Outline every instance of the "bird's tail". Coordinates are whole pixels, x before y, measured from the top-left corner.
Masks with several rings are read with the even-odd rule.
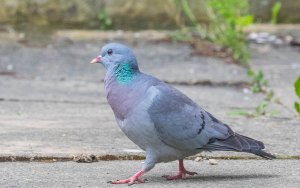
[[[268,159],[273,159],[277,158],[275,156],[264,151],[261,149],[264,149],[264,144],[261,142],[251,138],[241,135],[235,133],[231,136],[226,139],[217,139],[213,140],[207,144],[203,149],[214,150],[232,151],[245,152],[252,153],[261,157]]]

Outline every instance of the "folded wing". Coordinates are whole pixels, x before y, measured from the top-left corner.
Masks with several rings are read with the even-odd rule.
[[[168,145],[183,150],[199,149],[210,142],[213,139],[225,139],[234,134],[230,128],[217,120],[210,114],[201,108],[189,98],[174,88],[164,83],[153,86],[159,91],[152,103],[148,111],[161,140]]]

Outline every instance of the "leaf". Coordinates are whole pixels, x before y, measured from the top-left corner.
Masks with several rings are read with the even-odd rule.
[[[252,68],[251,70],[250,67],[247,71],[247,75],[250,77],[254,76],[254,72]]]
[[[295,102],[294,105],[296,111],[300,116],[300,104],[297,102]]]
[[[259,86],[256,85],[258,84],[252,84],[254,85],[250,87],[250,90],[254,93],[258,93],[260,90]]]
[[[255,110],[257,115],[264,115],[266,111],[266,107],[267,107],[269,103],[266,101],[262,101],[256,108]]]
[[[276,110],[272,110],[269,115],[272,117],[274,117],[280,114],[280,112]]]
[[[248,112],[244,110],[238,109],[240,110],[234,110],[227,113],[228,115],[239,116],[248,116],[252,115]]]
[[[243,16],[239,18],[236,19],[237,25],[244,27],[246,27],[252,24],[253,22],[253,16],[251,15],[246,15],[248,16]]]
[[[300,99],[300,75],[294,84],[295,92],[299,99]]]
[[[277,22],[277,18],[281,8],[281,3],[282,2],[278,1],[273,5],[271,13],[271,23],[276,24]]]
[[[262,85],[264,86],[268,86],[268,80],[264,80],[266,79],[262,80]]]
[[[257,81],[259,81],[263,80],[264,76],[263,72],[261,71],[263,70],[259,70],[256,77]]]
[[[183,0],[181,1],[182,9],[183,11],[191,22],[196,26],[198,25],[197,20],[194,14],[193,13],[193,12],[187,0]]]
[[[265,101],[266,100],[267,101],[271,101],[274,96],[274,92],[275,91],[271,90],[267,93]]]

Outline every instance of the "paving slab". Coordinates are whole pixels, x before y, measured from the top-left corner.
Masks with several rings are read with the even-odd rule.
[[[220,160],[217,165],[209,165],[206,161],[198,162],[185,160],[185,165],[188,170],[199,172],[193,177],[189,177],[185,180],[168,181],[160,176],[167,174],[175,174],[178,167],[177,162],[157,164],[154,169],[142,176],[148,180],[145,184],[132,186],[145,187],[237,187],[270,187],[279,188],[283,187],[296,188],[300,187],[300,165],[299,160],[275,160],[271,161],[267,160]],[[109,181],[123,178],[127,178],[141,168],[141,161],[104,161],[100,162],[87,164],[85,163],[65,162],[61,163],[28,163],[12,162],[0,163],[0,181],[1,187],[65,187],[127,187],[127,185],[114,185],[106,183]]]
[[[8,155],[19,156],[50,156],[54,157],[61,156],[67,157],[84,153],[100,155],[113,154],[117,155],[141,153],[141,150],[125,137],[116,125],[112,111],[106,101],[103,91],[103,83],[78,81],[32,80],[28,80],[11,78],[1,79],[0,98],[0,147],[2,156]],[[238,132],[264,141],[269,150],[281,156],[299,156],[299,140],[298,136],[300,132],[300,120],[282,116],[276,117],[269,117],[257,119],[250,119],[239,117],[234,117],[226,114],[236,108],[242,108],[253,110],[263,96],[244,93],[242,88],[199,86],[190,86],[174,85],[180,90],[185,93],[206,109],[210,111],[214,114],[221,120],[229,124]],[[211,156],[239,156],[242,154],[236,153],[216,153],[204,154]]]
[[[23,79],[3,78],[0,81],[1,88],[0,89],[0,99],[5,102],[5,101],[15,102],[22,101],[27,102],[64,103],[98,104],[107,104],[104,92],[104,84],[100,81],[96,82],[88,81],[64,81],[42,80]],[[177,85],[175,83],[174,87],[186,94],[205,108],[218,107],[219,109],[217,113],[224,111],[225,112],[224,108],[228,109],[235,108],[240,108],[253,109],[265,96],[262,94],[253,94],[250,92],[244,92],[244,87],[231,87],[224,86],[214,87],[202,85],[197,86]]]
[[[71,157],[82,153],[86,154],[105,155],[109,154],[114,155],[131,155],[140,154],[141,150],[126,137],[119,129],[114,121],[109,118],[113,114],[101,115],[100,112],[98,117],[85,117],[63,116],[49,117],[49,116],[34,118],[1,118],[1,129],[0,140],[1,156],[8,156],[6,155],[33,157],[38,156],[61,157]],[[267,150],[282,157],[296,156],[300,156],[299,141],[299,135],[300,131],[299,122],[294,120],[276,119],[272,120],[268,119],[263,119],[252,121],[248,119],[232,119],[226,118],[225,120],[237,132],[257,139],[262,141],[266,144]],[[254,157],[250,154],[242,154],[234,152],[214,152],[203,154],[214,157],[233,156],[241,156]],[[76,109],[81,106],[69,106],[69,108]],[[86,108],[88,112],[95,113],[93,110]]]
[[[68,157],[84,153],[100,155],[112,154],[116,155],[131,154],[140,154],[141,152],[131,141],[126,138],[116,125],[113,114],[104,97],[102,80],[104,75],[103,67],[88,64],[91,58],[98,54],[99,48],[108,41],[122,41],[129,44],[136,53],[141,65],[141,69],[170,83],[190,97],[221,120],[229,124],[239,133],[264,141],[269,151],[283,157],[300,156],[299,150],[300,119],[293,116],[291,112],[273,104],[268,107],[270,110],[275,109],[281,113],[275,117],[268,116],[255,119],[229,116],[227,113],[235,109],[240,108],[253,111],[254,109],[265,96],[261,94],[251,94],[243,85],[247,80],[244,67],[227,64],[220,59],[209,57],[189,56],[192,51],[191,47],[185,44],[161,42],[143,39],[149,34],[142,37],[134,37],[127,41],[123,38],[110,38],[104,39],[100,37],[98,41],[88,39],[74,38],[68,32],[60,36],[54,35],[54,38],[40,42],[19,42],[13,38],[5,40],[0,37],[0,156],[30,156]],[[299,69],[294,61],[298,54],[294,51],[284,48],[269,50],[267,55],[257,51],[253,59],[255,68],[261,68],[265,70],[268,77],[273,74],[272,71],[279,71],[280,77],[269,82],[272,88],[278,89],[278,94],[286,104],[290,104],[295,98],[292,93],[290,83],[298,73]],[[251,154],[225,153],[204,154],[211,156],[247,156]],[[258,63],[267,64],[268,60],[277,61],[268,71],[267,67]],[[275,56],[283,51],[282,56]],[[82,32],[87,36],[90,32]],[[287,70],[279,68],[286,66]],[[284,95],[286,91],[290,92]]]
[[[189,45],[185,44],[165,42],[159,42],[151,40],[151,34],[147,34],[144,38],[124,38],[126,35],[120,38],[110,38],[108,34],[104,39],[105,31],[99,37],[92,40],[82,40],[72,36],[72,31],[59,35],[54,35],[52,39],[46,40],[46,42],[36,42],[29,39],[28,43],[18,43],[16,38],[5,42],[0,40],[0,72],[13,72],[15,76],[31,78],[61,80],[102,80],[105,74],[103,68],[95,68],[96,66],[89,64],[90,60],[100,54],[100,48],[105,44],[112,41],[122,42],[130,46],[133,50],[137,57],[141,70],[147,70],[148,73],[169,82],[200,83],[205,82],[232,84],[248,82],[245,74],[246,70],[238,65],[224,63],[224,60],[210,57],[191,56],[192,49]],[[90,35],[96,32],[81,31],[81,36]],[[118,32],[114,32],[114,36],[119,36]]]
[[[138,58],[141,70],[170,83],[187,84],[240,85],[250,82],[247,77],[245,68],[237,65],[225,63],[224,60],[218,58],[201,56],[190,56],[194,49],[187,44],[168,42],[158,42],[167,37],[165,33],[152,31],[136,32],[122,32],[118,31],[114,32],[82,31],[63,31],[59,31],[52,35],[38,38],[38,40],[30,38],[25,38],[25,42],[21,40],[16,36],[12,38],[10,33],[0,32],[0,75],[4,75],[13,77],[48,80],[58,80],[99,81],[103,79],[104,75],[104,69],[99,66],[89,65],[88,62],[99,53],[100,47],[110,41],[118,41],[128,44],[134,51]],[[292,109],[293,103],[296,99],[293,89],[293,83],[300,74],[300,65],[297,61],[300,57],[299,49],[286,46],[273,47],[266,45],[260,45],[250,44],[252,56],[250,64],[256,69],[262,69],[269,81],[271,87],[284,104]],[[299,32],[293,30],[293,35],[299,34]]]
[[[276,97],[277,97],[287,106],[293,109],[294,101],[298,100],[296,95],[294,91],[294,83],[300,75],[300,61],[299,63],[300,55],[300,49],[287,46],[280,46],[275,48],[267,44],[265,45],[259,45],[251,44],[251,50],[252,54],[251,65],[255,70],[263,70],[265,77],[269,82],[269,86],[274,92]],[[300,29],[297,33],[300,34]]]

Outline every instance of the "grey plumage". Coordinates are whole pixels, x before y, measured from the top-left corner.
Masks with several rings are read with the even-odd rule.
[[[140,72],[138,66],[136,59],[132,51],[127,47],[123,45],[115,43],[111,43],[106,45],[102,48],[101,55],[91,62],[101,62],[107,70],[105,78],[105,90],[107,99],[114,112],[117,122],[122,131],[135,143],[141,148],[146,151],[146,158],[142,172],[150,170],[157,162],[166,162],[179,159],[179,160],[202,151],[218,151],[216,150],[229,151],[248,152],[271,160],[274,156],[263,151],[264,147],[263,143],[248,137],[240,135],[231,130],[229,126],[220,121],[189,98],[178,90],[158,79]]]
[[[155,86],[160,92],[154,100],[148,111],[161,140],[166,144],[181,150],[189,150],[197,149],[210,151],[214,150],[246,152],[252,153],[262,157],[271,159],[275,157],[260,150],[264,149],[264,143],[248,137],[234,133],[228,126],[217,119],[212,115],[204,110],[179,91],[164,83],[161,83]]]

